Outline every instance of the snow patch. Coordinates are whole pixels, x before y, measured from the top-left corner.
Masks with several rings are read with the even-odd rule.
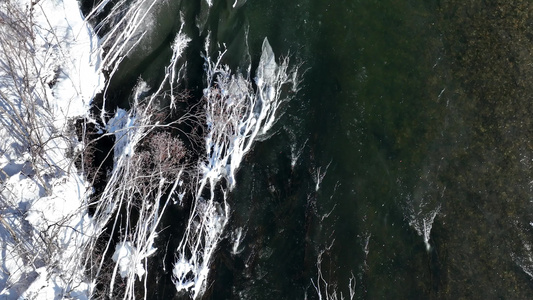
[[[145,274],[145,270],[141,261],[138,256],[140,256],[137,250],[132,244],[131,242],[122,242],[117,245],[114,253],[112,257],[113,261],[118,264],[119,268],[119,273],[122,278],[126,278],[132,274],[136,274],[140,279]]]
[[[134,116],[130,116],[126,110],[119,108],[116,112],[114,117],[110,119],[106,127],[107,132],[111,133],[115,135],[115,145],[114,152],[115,164],[118,159],[124,156],[132,156],[134,153],[134,147],[137,143],[133,142],[135,130],[130,130],[135,126],[135,122],[136,118]]]

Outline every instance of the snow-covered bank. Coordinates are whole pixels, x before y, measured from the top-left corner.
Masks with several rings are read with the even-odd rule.
[[[72,121],[79,117],[87,117],[90,101],[102,87],[104,81],[98,70],[100,57],[97,38],[81,16],[76,0],[43,0],[39,1],[9,0],[0,3],[0,103],[0,257],[0,297],[7,299],[53,299],[67,297],[82,299],[88,297],[91,285],[85,277],[84,252],[90,238],[94,235],[92,222],[87,213],[87,198],[91,190],[73,163],[81,148],[76,136]]]

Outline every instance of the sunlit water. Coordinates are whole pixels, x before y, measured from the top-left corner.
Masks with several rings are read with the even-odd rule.
[[[276,54],[291,55],[293,63],[303,63],[302,87],[294,99],[285,106],[271,137],[257,144],[243,162],[230,201],[233,212],[214,262],[206,299],[318,299],[317,284],[325,295],[324,280],[329,284],[328,294],[338,291],[348,298],[350,277],[355,279],[355,299],[499,298],[518,299],[532,298],[533,290],[529,274],[533,273],[531,181],[532,164],[530,79],[531,37],[526,34],[529,4],[520,2],[514,6],[434,1],[332,1],[301,0],[288,3],[279,0],[217,1],[208,13],[205,4],[171,0],[156,18],[158,25],[147,55],[139,54],[139,60],[125,62],[113,85],[120,105],[127,103],[127,95],[139,76],[156,83],[171,52],[169,45],[179,27],[179,11],[183,12],[186,32],[192,39],[186,57],[188,64],[188,87],[195,96],[201,92],[202,46],[208,29],[214,40],[228,47],[227,63],[239,70],[250,60],[257,66],[263,39],[267,36]],[[152,299],[170,299],[176,294],[169,275],[184,212],[173,206],[164,220],[159,249],[169,248],[167,256],[153,258],[149,288]],[[246,44],[252,57],[247,58]]]

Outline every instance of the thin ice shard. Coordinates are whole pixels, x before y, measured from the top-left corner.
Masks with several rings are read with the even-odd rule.
[[[429,244],[433,223],[436,217],[440,211],[441,207],[440,205],[433,209],[429,209],[428,204],[422,204],[416,210],[413,206],[409,208],[409,223],[423,239],[427,251],[430,251],[431,245]]]

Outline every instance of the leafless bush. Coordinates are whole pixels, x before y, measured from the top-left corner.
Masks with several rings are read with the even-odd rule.
[[[137,161],[134,163],[144,174],[144,176],[152,177],[156,174],[161,174],[165,177],[168,177],[179,172],[185,164],[184,160],[187,155],[187,151],[182,141],[176,137],[172,136],[170,132],[163,131],[161,132],[155,132],[148,136],[142,144],[142,148],[146,149],[146,150],[136,154],[135,157]]]

